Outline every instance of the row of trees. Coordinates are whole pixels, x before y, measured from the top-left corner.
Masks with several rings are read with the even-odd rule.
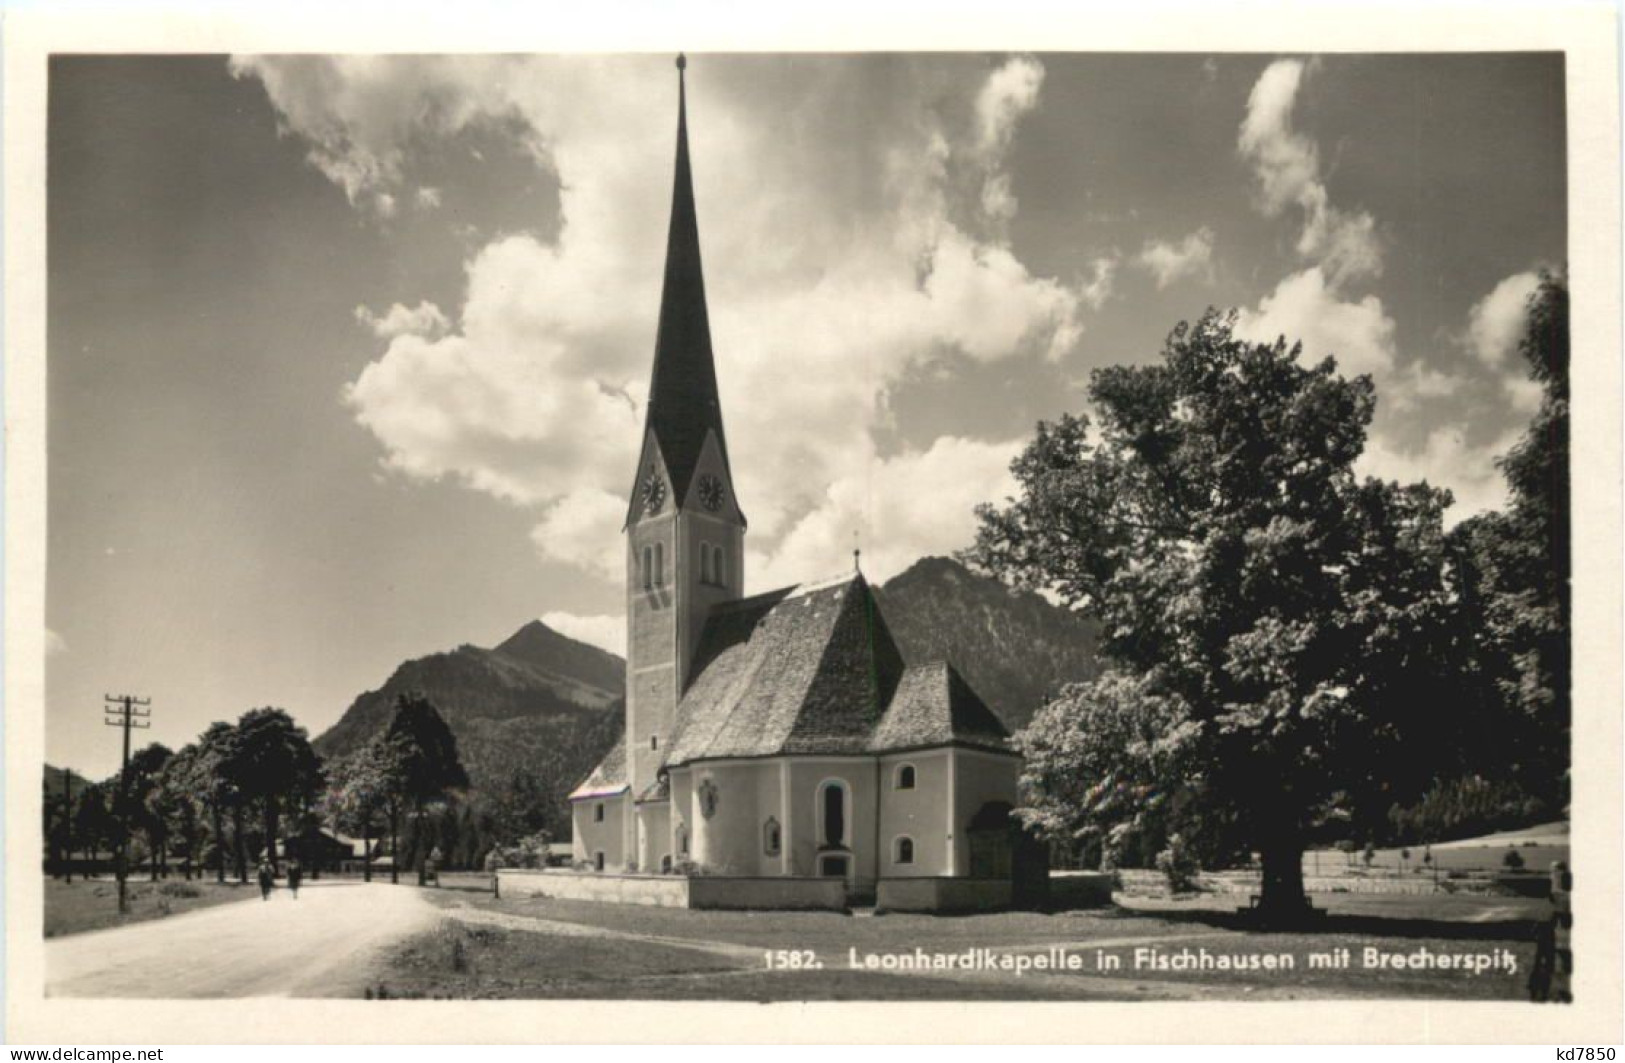
[[[1099,619],[1108,670],[1095,681],[1065,688],[1018,738],[1027,756],[1025,820],[1054,841],[1089,844],[1109,858],[1157,852],[1174,836],[1210,867],[1260,855],[1264,914],[1292,916],[1306,908],[1300,859],[1312,839],[1380,835],[1402,822],[1437,829],[1451,780],[1483,775],[1517,789],[1529,814],[1567,810],[1569,724],[1568,295],[1562,278],[1546,276],[1532,302],[1522,353],[1545,390],[1542,408],[1523,441],[1499,463],[1511,488],[1512,506],[1445,531],[1448,490],[1360,478],[1354,471],[1378,399],[1369,377],[1343,378],[1332,359],[1305,365],[1299,346],[1248,343],[1233,335],[1234,316],[1215,313],[1174,329],[1157,364],[1097,370],[1088,390],[1095,415],[1046,423],[1012,466],[1020,497],[979,510],[979,537],[967,560],[1016,584],[1042,589]]]
[[[250,863],[264,858],[279,868],[281,857],[327,825],[360,832],[370,854],[379,823],[387,824],[393,855],[403,817],[409,814],[418,825],[467,782],[451,732],[434,706],[420,695],[402,696],[386,729],[358,754],[327,766],[315,752],[306,733],[284,709],[263,707],[248,711],[235,723],[212,723],[196,741],[176,751],[156,742],[131,754],[128,772],[82,788],[70,801],[61,793],[45,795],[46,837],[62,868],[78,852],[94,863],[98,852],[112,848],[125,828],[144,841],[151,877],[166,875],[173,860],[188,879],[213,863],[218,881],[226,881],[228,860],[238,880],[246,882]]]

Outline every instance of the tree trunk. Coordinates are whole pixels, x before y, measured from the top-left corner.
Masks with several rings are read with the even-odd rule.
[[[236,861],[237,875],[241,884],[246,884],[248,880],[243,808],[240,804],[235,804],[232,811],[233,825],[233,839]]]
[[[1303,841],[1295,832],[1281,831],[1261,845],[1262,888],[1257,910],[1260,919],[1272,924],[1303,922],[1311,910],[1305,890],[1302,868]]]
[[[224,884],[226,880],[225,860],[226,856],[226,849],[224,836],[222,828],[222,815],[218,803],[211,803],[211,813],[217,850],[217,880],[219,884]]]
[[[426,885],[426,861],[427,857],[424,847],[424,812],[422,802],[417,802],[415,810],[415,854],[416,859],[418,884],[421,887]]]
[[[264,804],[264,823],[266,834],[266,859],[270,862],[273,874],[279,873],[276,845],[276,833],[278,817],[275,798],[267,797]]]
[[[370,815],[363,817],[362,824],[362,837],[363,849],[362,853],[364,881],[370,883],[372,879],[371,872],[370,820]]]

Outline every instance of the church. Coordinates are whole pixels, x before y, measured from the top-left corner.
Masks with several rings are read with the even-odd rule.
[[[873,895],[886,880],[924,878],[1011,879],[1011,815],[1021,763],[1006,728],[948,661],[905,661],[861,572],[745,597],[743,543],[748,524],[734,485],[709,328],[687,137],[685,60],[679,56],[679,103],[674,188],[646,424],[625,515],[627,648],[624,738],[571,794],[575,857],[596,872],[841,879],[854,899]]]

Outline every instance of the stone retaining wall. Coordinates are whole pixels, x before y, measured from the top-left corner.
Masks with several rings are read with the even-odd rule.
[[[647,875],[551,870],[505,869],[498,871],[499,893],[508,897],[540,896],[557,899],[678,908],[711,909],[804,909],[845,910],[845,884],[839,879],[819,878]]]
[[[1012,883],[1007,879],[905,878],[882,879],[877,884],[876,906],[877,910],[914,912],[959,911],[987,911],[1007,908],[1011,905]]]

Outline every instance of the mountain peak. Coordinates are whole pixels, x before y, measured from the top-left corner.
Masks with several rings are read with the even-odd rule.
[[[625,663],[620,657],[560,633],[536,618],[528,622],[496,647],[493,652],[547,671],[567,675],[619,697],[624,689]]]

